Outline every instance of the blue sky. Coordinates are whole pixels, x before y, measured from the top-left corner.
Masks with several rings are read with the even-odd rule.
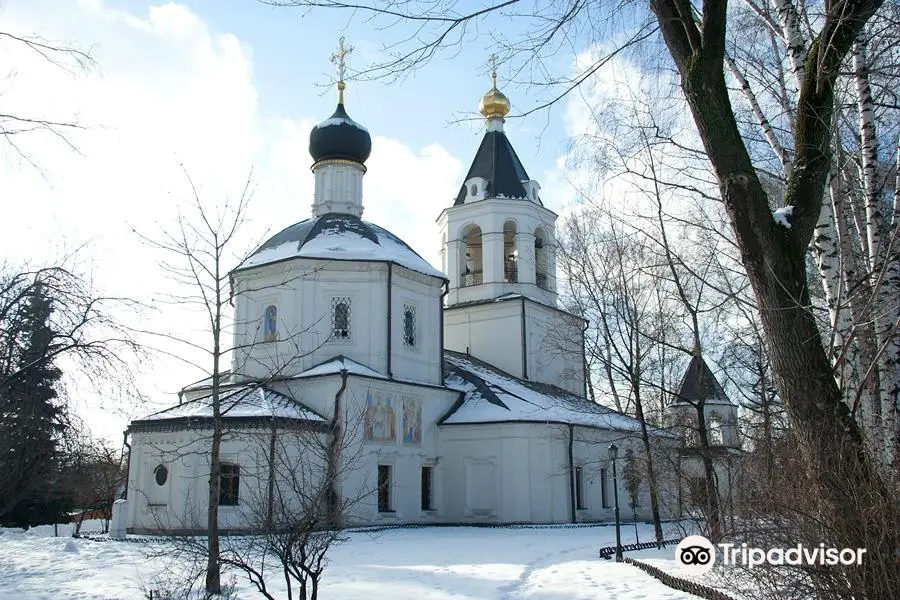
[[[157,239],[172,228],[190,193],[183,171],[188,171],[207,207],[239,191],[252,169],[254,195],[248,225],[236,253],[310,215],[313,185],[307,148],[309,128],[332,113],[337,95],[327,86],[335,71],[328,59],[342,33],[355,48],[350,69],[378,60],[383,43],[398,40],[402,30],[382,31],[361,19],[348,22],[351,13],[323,10],[304,15],[296,9],[272,8],[251,0],[5,0],[0,6],[0,30],[65,42],[92,52],[97,66],[86,71],[60,69],[15,45],[0,44],[0,100],[5,113],[80,122],[85,128],[69,135],[76,152],[52,136],[38,133],[17,139],[21,154],[8,145],[0,145],[0,256],[11,263],[54,264],[64,255],[106,294],[132,298],[152,306],[161,292],[178,293],[158,265],[161,257],[139,241],[133,230]],[[373,134],[373,150],[364,184],[364,218],[390,229],[433,264],[439,265],[440,236],[434,220],[455,196],[484,131],[476,104],[489,87],[490,30],[481,29],[482,37],[472,39],[399,82],[350,82],[347,94],[347,111]],[[119,398],[101,397],[74,382],[69,392],[77,409],[90,417],[92,431],[116,439],[130,418],[172,403],[179,388],[205,375],[185,363],[158,355],[136,366],[147,405],[130,404]],[[508,119],[506,130],[531,177],[541,182],[544,204],[557,210],[571,200],[572,191],[558,163],[575,120],[569,103],[524,119]],[[177,305],[121,317],[140,328],[170,333],[208,347],[203,317]],[[526,88],[505,84],[506,68],[500,65],[500,86],[512,100],[513,113],[529,108],[537,101]],[[200,363],[205,359],[181,348],[165,347],[166,351]],[[564,70],[573,58],[561,55],[558,60]]]
[[[402,24],[381,29],[388,21],[372,22],[361,14],[345,10],[272,7],[253,0],[184,0],[179,3],[188,6],[216,30],[234,34],[252,48],[254,79],[258,89],[260,111],[265,114],[291,116],[320,115],[323,119],[333,111],[334,91],[325,87],[334,71],[328,59],[342,34],[355,49],[350,60],[352,68],[359,69],[383,56],[383,46],[404,38],[410,29]],[[491,18],[485,31],[457,48],[449,49],[399,82],[373,81],[351,83],[347,97],[348,112],[374,134],[395,137],[416,148],[437,142],[465,163],[472,158],[483,131],[477,110],[478,99],[490,87],[487,60],[492,51],[489,27],[497,24]],[[510,118],[507,131],[532,177],[554,167],[554,159],[565,151],[565,135],[561,106],[520,119]],[[536,102],[528,97],[535,91],[504,82],[506,67],[499,68],[500,86],[512,100],[514,113],[531,108]],[[138,0],[107,0],[107,5],[141,14],[149,3]],[[559,56],[560,69],[565,69],[574,57]],[[505,35],[516,33],[507,29]]]

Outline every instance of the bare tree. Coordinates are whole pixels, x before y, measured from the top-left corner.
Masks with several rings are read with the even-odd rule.
[[[129,331],[113,315],[118,311],[135,308],[135,303],[126,299],[104,296],[65,262],[60,266],[36,268],[5,266],[0,269],[0,423],[13,429],[0,437],[0,517],[14,509],[24,496],[28,495],[52,461],[55,448],[61,444],[69,431],[72,416],[62,387],[57,388],[56,409],[51,414],[34,406],[24,406],[23,394],[17,392],[29,386],[36,376],[48,369],[61,369],[62,380],[74,384],[88,380],[99,393],[116,393],[124,397],[134,390],[130,359],[143,356],[143,352]],[[37,347],[29,339],[29,304],[36,295],[46,298],[50,305],[43,327],[45,334]],[[27,413],[44,422],[43,426],[52,429],[53,444],[39,444],[32,438],[23,438],[18,416]]]
[[[0,101],[0,138],[6,143],[24,160],[34,166],[38,166],[20,144],[19,140],[30,134],[45,133],[58,140],[73,150],[78,150],[70,135],[83,127],[76,119],[54,118],[42,115],[22,113],[5,110]],[[26,54],[36,56],[50,64],[67,72],[86,71],[94,66],[94,60],[90,53],[73,46],[34,35],[23,34],[0,30],[0,47],[4,47],[12,51],[24,50]],[[12,71],[7,77],[13,76]]]
[[[166,342],[173,342],[190,352],[205,355],[206,359],[197,361],[157,345],[157,350],[180,359],[202,370],[208,377],[193,387],[193,394],[206,394],[211,412],[210,436],[201,438],[209,445],[201,452],[209,458],[210,469],[208,483],[206,592],[212,594],[219,593],[221,586],[221,556],[218,513],[221,480],[220,453],[223,437],[229,432],[222,419],[226,416],[223,400],[234,395],[241,385],[261,386],[285,378],[286,370],[315,350],[318,346],[304,347],[304,334],[317,323],[308,324],[306,328],[293,328],[280,337],[278,356],[267,355],[271,362],[262,376],[249,376],[247,362],[254,360],[252,350],[263,342],[262,336],[234,334],[238,329],[259,328],[259,322],[243,323],[233,318],[231,307],[235,269],[246,261],[248,252],[239,247],[251,196],[251,178],[247,179],[238,197],[228,198],[217,209],[204,204],[192,180],[186,176],[192,193],[187,206],[188,214],[180,214],[175,228],[158,239],[138,234],[150,247],[170,256],[160,264],[178,288],[174,293],[161,295],[160,300],[163,304],[194,308],[205,318],[209,345],[171,332],[144,332]],[[242,293],[263,292],[267,289],[289,288],[293,282],[314,274],[317,266],[286,274],[274,284],[243,289]],[[197,453],[197,448],[189,448],[183,453]]]
[[[221,592],[219,533],[220,462],[219,455],[223,435],[221,391],[228,372],[226,359],[231,349],[227,335],[230,297],[230,266],[240,263],[241,257],[237,255],[237,237],[246,217],[247,206],[251,198],[251,178],[247,179],[239,196],[233,200],[228,198],[217,212],[204,206],[194,182],[187,176],[192,195],[189,206],[190,215],[179,214],[176,228],[157,239],[138,234],[149,245],[173,258],[160,264],[183,291],[163,299],[167,302],[189,306],[203,313],[210,337],[210,347],[170,334],[160,334],[163,338],[179,342],[208,356],[208,366],[198,365],[209,374],[212,431],[209,447],[210,468],[208,484],[206,592],[213,594]]]
[[[113,502],[119,489],[125,481],[125,474],[119,453],[102,440],[93,439],[83,433],[66,453],[65,470],[66,487],[70,492],[78,512],[75,518],[75,527],[74,534],[78,535],[85,520],[98,518],[98,514],[103,521],[103,533],[108,530]]]
[[[831,524],[831,538],[839,547],[867,547],[872,557],[866,570],[842,570],[856,594],[871,598],[889,597],[895,570],[895,549],[898,545],[897,509],[893,493],[852,412],[853,404],[835,380],[832,359],[820,333],[809,288],[805,253],[822,215],[828,175],[832,170],[836,87],[849,53],[882,3],[878,0],[838,1],[815,4],[820,14],[805,20],[796,3],[776,2],[776,11],[759,11],[770,25],[780,25],[776,46],[786,48],[797,88],[796,104],[786,111],[792,121],[790,169],[784,179],[783,192],[771,201],[763,167],[755,164],[732,102],[726,71],[727,32],[732,21],[727,1],[712,0],[696,3],[673,0],[651,0],[650,5],[655,24],[681,79],[679,83],[713,172],[754,294],[775,384],[784,403],[818,502],[816,512]],[[524,20],[519,39],[505,40],[507,58],[529,74],[541,74],[541,58],[558,53],[563,44],[580,46],[611,24],[628,30],[627,40],[650,36],[646,12],[635,18],[617,4],[603,1],[541,4],[522,9],[518,2],[493,3],[464,11],[455,3],[402,2],[384,7],[372,4],[297,0],[283,4],[340,8],[400,22],[415,29],[406,46],[383,62],[381,72],[395,73],[425,63],[443,48],[459,44],[469,27],[492,17]],[[603,60],[589,60],[575,77],[544,77],[564,89],[557,99],[581,83]],[[872,365],[896,347],[896,325],[892,325],[884,342],[877,343]],[[885,280],[894,276],[892,262],[879,262]],[[873,519],[886,525],[875,529],[868,525]],[[896,319],[894,311],[879,313]],[[773,215],[773,204],[784,209]],[[888,412],[895,413],[896,399]]]
[[[317,600],[321,580],[328,562],[327,555],[331,547],[347,540],[342,528],[358,504],[370,496],[374,490],[353,490],[341,485],[353,472],[363,468],[363,448],[355,441],[362,437],[363,412],[352,407],[362,407],[362,403],[345,397],[347,372],[342,372],[344,384],[335,397],[331,419],[316,427],[292,428],[276,432],[273,425],[270,444],[257,453],[258,471],[268,474],[251,493],[249,503],[253,536],[245,539],[229,538],[223,551],[222,563],[244,574],[263,596],[271,600],[279,597],[271,588],[271,578],[280,576],[285,585],[287,599]],[[266,569],[273,564],[277,575],[268,575]]]

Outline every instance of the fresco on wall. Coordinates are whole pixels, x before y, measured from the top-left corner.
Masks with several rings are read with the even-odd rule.
[[[405,397],[403,400],[403,414],[402,418],[403,438],[403,442],[407,444],[417,444],[421,443],[421,402],[419,398]]]
[[[369,441],[393,441],[395,437],[395,412],[392,398],[388,397],[381,393],[369,391],[367,395],[364,429],[364,440]]]

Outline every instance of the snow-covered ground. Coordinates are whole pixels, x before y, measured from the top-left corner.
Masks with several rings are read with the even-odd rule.
[[[687,599],[696,597],[670,589],[632,565],[598,559],[598,548],[615,544],[614,526],[568,528],[474,528],[460,527],[387,530],[375,533],[360,531],[350,533],[350,541],[333,548],[320,597],[324,599],[357,600],[450,600],[529,599],[533,600],[624,599]],[[166,567],[162,558],[147,557],[152,547],[142,543],[102,542],[66,537],[54,538],[52,526],[26,531],[0,528],[0,596],[3,600],[146,599],[146,591]],[[649,559],[657,567],[674,569],[674,549],[629,553],[637,559]],[[260,598],[244,581],[238,579],[237,597],[243,600]],[[634,530],[631,524],[623,528],[623,543],[633,543]],[[652,527],[640,526],[641,540],[652,540]],[[71,529],[60,525],[60,535],[68,535]],[[277,589],[284,584],[272,577]],[[84,529],[97,529],[93,524],[86,524]]]

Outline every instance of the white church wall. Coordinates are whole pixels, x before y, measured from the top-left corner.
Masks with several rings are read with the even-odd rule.
[[[236,274],[235,345],[246,349],[237,352],[233,360],[236,371],[264,379],[274,372],[285,375],[295,374],[338,355],[343,355],[386,375],[388,369],[387,350],[387,265],[382,263],[295,260],[266,266]],[[392,351],[391,369],[398,377],[435,384],[440,383],[440,362],[439,337],[441,282],[395,265],[391,267]],[[417,346],[412,349],[403,345],[403,304],[416,307]],[[349,335],[346,339],[333,335],[334,304],[338,301],[349,302]],[[271,305],[277,306],[278,322],[277,341],[266,341],[263,322],[266,308]]]
[[[128,482],[128,527],[131,532],[145,532],[169,529],[190,531],[205,529],[207,522],[210,430],[191,429],[174,432],[160,432],[146,431],[133,433]],[[239,491],[238,504],[233,506],[222,505],[219,509],[219,526],[224,529],[244,529],[252,526],[254,520],[260,518],[268,483],[268,457],[270,433],[267,429],[246,430],[228,429],[223,437],[220,450],[220,463],[237,465],[239,469]],[[294,458],[287,457],[287,461],[300,462],[299,450],[289,450],[293,434],[279,433],[281,441],[277,446],[295,454]],[[162,486],[157,482],[154,471],[163,465],[167,471],[167,476]]]
[[[420,386],[354,376],[350,374],[341,398],[343,410],[340,476],[340,493],[350,505],[347,523],[364,525],[382,523],[431,522],[441,519],[441,466],[437,458],[437,422],[450,408],[459,396],[455,391],[433,387]],[[341,375],[316,378],[313,386],[306,380],[291,383],[294,395],[303,399],[304,403],[327,417],[333,414],[335,396],[341,386]],[[388,511],[379,511],[377,485],[379,464],[391,468]],[[421,509],[422,466],[432,467],[432,510]]]
[[[442,286],[434,286],[435,280],[395,266],[392,269],[392,300],[391,304],[392,350],[391,369],[393,377],[436,385],[442,385],[440,336],[441,318],[441,300]],[[405,334],[405,314],[407,307],[412,308],[414,319],[413,343],[411,346]]]
[[[380,372],[386,370],[386,291],[387,265],[380,263],[304,260],[295,260],[259,267],[249,272],[240,272],[235,276],[236,306],[235,345],[247,348],[236,353],[234,362],[237,371],[256,377],[267,377],[274,371],[288,375],[300,372],[337,355],[342,354]],[[332,335],[334,303],[338,298],[349,301],[349,338],[336,338]],[[267,343],[262,336],[264,311],[269,304],[276,304],[278,311],[278,328],[277,341]]]
[[[552,427],[545,424],[517,423],[458,425],[441,427],[440,459],[444,477],[444,520],[451,522],[564,522],[568,521],[567,482],[564,468],[565,448],[564,441]]]
[[[519,377],[523,376],[521,301],[504,301],[456,309],[448,308],[444,314],[444,348],[471,355],[513,375]]]
[[[569,486],[567,448],[567,430],[564,426],[545,424],[531,424],[526,426],[531,436],[529,447],[530,469],[530,490],[532,509],[531,521],[536,522],[552,522],[561,523],[570,521],[569,512]]]
[[[527,363],[527,379],[558,386],[574,394],[581,396],[585,396],[585,387],[583,353],[583,338],[582,321],[573,316],[534,302],[525,302],[526,321],[525,326],[527,345],[526,359]]]

